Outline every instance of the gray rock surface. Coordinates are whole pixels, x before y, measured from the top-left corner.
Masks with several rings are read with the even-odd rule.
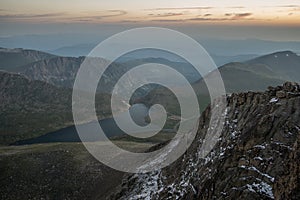
[[[230,95],[228,101],[225,125],[220,138],[211,152],[203,159],[199,157],[199,150],[206,134],[210,117],[210,106],[205,110],[200,119],[200,127],[193,143],[186,153],[176,162],[162,170],[147,174],[140,174],[129,177],[121,190],[110,198],[115,199],[300,199],[299,187],[300,155],[299,147],[300,131],[300,94],[299,85],[295,83],[286,83],[282,86],[271,87],[265,92],[250,92]],[[275,95],[280,91],[290,95],[279,98]]]

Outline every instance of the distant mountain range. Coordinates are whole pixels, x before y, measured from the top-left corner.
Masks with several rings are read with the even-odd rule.
[[[253,71],[267,75],[272,75],[281,79],[286,80],[300,82],[300,55],[297,54],[291,51],[281,51],[283,52],[278,52],[263,56],[247,61],[246,64],[248,64],[248,70],[250,67]]]
[[[220,67],[219,69],[225,84],[226,91],[232,93],[230,92],[253,91],[261,91],[269,86],[273,86],[281,84],[286,81],[300,82],[300,56],[290,51],[282,51],[263,56],[244,62],[240,62],[230,63]]]
[[[0,70],[7,70],[5,71],[21,74],[27,77],[32,80],[40,80],[59,87],[73,88],[74,81],[78,70],[83,61],[84,61],[85,57],[66,57],[56,56],[39,51],[18,49],[4,49],[4,48],[0,51],[0,55],[2,63],[0,66]],[[114,85],[121,76],[128,70],[128,66],[120,66],[120,64],[112,63],[99,83],[98,92],[103,92],[108,93],[112,91]],[[102,66],[109,61],[100,58],[96,60],[99,64],[99,68]]]
[[[230,40],[220,39],[199,39],[200,44],[203,45],[206,50],[212,54],[230,56],[234,56],[242,54],[243,55],[253,54],[258,55],[262,55],[269,54],[273,52],[280,51],[290,50],[297,53],[300,53],[300,41],[276,41],[257,39],[234,39]]]
[[[227,90],[230,92],[234,91],[235,87],[240,87],[241,90],[250,89],[257,90],[262,90],[267,87],[273,80],[275,85],[284,81],[300,81],[298,76],[300,59],[298,55],[290,51],[282,51],[251,59],[247,61],[229,63],[224,65],[219,68],[225,82],[228,86]],[[84,57],[62,57],[38,51],[18,49],[7,49],[1,48],[0,55],[1,60],[0,69],[26,75],[29,79],[44,81],[58,86],[72,88],[77,71],[84,60]],[[102,83],[107,92],[108,88],[112,89],[110,86],[114,84],[123,74],[134,66],[146,63],[158,63],[168,65],[179,71],[187,77],[189,81],[194,82],[202,78],[196,72],[190,64],[183,59],[169,53],[165,52],[157,52],[153,50],[149,50],[142,53],[139,52],[132,54],[133,58],[140,57],[139,59],[132,59],[126,56],[117,60],[110,66]],[[236,80],[241,79],[243,83],[232,87],[233,81],[233,75]],[[159,56],[158,53],[162,53],[162,57],[166,56],[167,59],[158,57],[146,58],[147,52],[153,56]],[[244,60],[255,55],[247,56],[236,56],[236,60]],[[256,78],[262,81],[253,82]],[[251,83],[251,88],[245,86]],[[101,62],[106,63],[105,59]],[[257,84],[257,86],[252,85]]]
[[[77,57],[82,56],[86,56],[90,53],[93,48],[95,48],[96,44],[77,44],[79,45],[74,45],[61,47],[53,50],[50,50],[47,52],[62,56]]]
[[[1,126],[5,133],[15,133],[23,126],[29,126],[25,129],[23,139],[28,138],[29,135],[36,134],[38,135],[64,127],[72,123],[71,108],[71,90],[77,71],[85,57],[63,57],[33,50],[13,49],[6,49],[2,48],[0,51],[1,62],[0,66],[1,74],[2,109]],[[243,62],[237,62],[225,64],[218,69],[221,73],[227,93],[249,91],[261,91],[270,86],[279,85],[287,81],[293,81],[300,82],[299,78],[300,70],[300,57],[296,54],[290,51],[282,51],[259,57]],[[199,98],[200,106],[203,110],[210,101],[206,86],[203,80],[195,71],[192,66],[182,60],[176,62],[161,58],[142,58],[144,59],[125,60],[114,63],[107,71],[105,77],[100,80],[103,88],[98,90],[99,94],[99,100],[107,99],[102,104],[106,114],[109,106],[109,94],[117,80],[128,70],[135,66],[146,63],[158,63],[171,66],[187,77],[193,86]],[[175,96],[168,90],[155,86],[148,86],[139,91],[132,100],[131,103],[144,103],[149,106],[156,103],[160,103],[170,109],[169,113],[178,114],[178,105]],[[43,130],[47,125],[50,129]],[[108,61],[99,59],[103,63]],[[22,112],[16,112],[19,108]],[[53,121],[56,125],[50,125]],[[32,122],[36,119],[36,124]],[[47,115],[44,113],[52,113]]]
[[[0,69],[16,73],[22,74],[33,80],[39,80],[61,87],[72,88],[78,70],[85,59],[85,57],[68,57],[56,56],[38,51],[17,49],[2,49],[0,56],[3,56],[2,62],[4,63]],[[104,92],[109,93],[112,91],[113,87],[124,73],[135,66],[146,63],[158,63],[168,65],[179,71],[187,77],[191,83],[202,78],[196,72],[190,64],[181,59],[180,62],[171,61],[163,58],[140,58],[142,59],[126,60],[127,61],[119,59],[113,62],[105,72],[103,78],[101,78],[99,83],[98,92]],[[105,66],[103,65],[109,61],[100,58],[97,61],[100,67]],[[12,65],[8,64],[13,63],[14,58],[22,60],[20,62]],[[148,88],[137,91],[142,95],[146,93],[143,90]],[[148,75],[146,74],[140,74],[141,78],[142,79]],[[128,80],[128,85],[132,85],[132,80]],[[10,53],[10,57],[6,55]],[[26,53],[30,51],[30,54]],[[23,61],[24,65],[21,65]]]
[[[162,58],[166,59],[173,62],[179,62],[184,63],[185,61],[177,56],[170,53],[168,53],[164,51],[155,50],[151,49],[144,49],[146,50],[142,50],[135,52],[131,52],[125,55],[124,55],[118,59],[118,62],[122,62],[121,63],[134,60],[139,60],[148,59],[151,57],[155,59]],[[85,56],[89,54],[96,45],[94,44],[80,44],[78,45],[62,47],[58,49],[49,51],[48,52],[56,55],[72,57],[76,57]],[[218,67],[219,66],[220,66],[230,62],[236,62],[245,61],[254,58],[259,56],[256,54],[252,54],[230,55],[224,55],[220,54],[220,55],[212,53],[211,52],[211,56]]]
[[[263,91],[269,86],[273,86],[280,85],[287,81],[300,82],[300,56],[290,51],[283,51],[263,56],[243,62],[239,62],[229,63],[218,68],[223,80],[225,87],[227,93],[233,93],[249,91]],[[157,88],[141,98],[136,100],[136,102],[148,104],[150,106],[157,103],[164,105],[175,114],[179,114],[179,106],[176,98],[171,91],[164,88]],[[192,85],[198,96],[199,103],[202,110],[206,108],[210,101],[210,98],[206,84],[203,79],[200,79],[192,84]],[[210,75],[214,73],[213,71]]]
[[[199,43],[208,51],[215,62],[217,66],[221,66],[230,62],[241,62],[252,59],[261,55],[269,54],[269,53],[277,51],[283,51],[289,49],[294,52],[300,53],[300,42],[294,41],[272,41],[255,39],[235,40],[208,39],[207,39],[198,39]],[[58,55],[65,56],[83,56],[88,55],[91,50],[98,44],[94,43],[81,43],[83,44],[72,45],[56,48],[58,49],[47,51],[47,52]],[[161,56],[161,52],[147,51],[142,51],[130,56],[124,56],[122,61],[147,58],[152,57],[157,58],[161,57],[166,58],[171,61],[179,62],[178,58],[164,55],[165,56]]]
[[[17,35],[9,37],[0,37],[0,46],[10,48],[16,48],[35,49],[63,56],[75,56],[75,57],[87,55],[95,46],[113,34],[106,30],[101,30],[101,34],[85,34],[85,35],[76,33],[66,34],[51,34],[21,35]],[[300,41],[277,41],[258,39],[228,39],[206,38],[202,38],[200,34],[192,37],[199,42],[211,55],[225,56],[248,55],[262,55],[277,51],[290,50],[297,53],[300,53]],[[231,60],[235,62],[239,60]],[[118,32],[116,29],[114,33]]]

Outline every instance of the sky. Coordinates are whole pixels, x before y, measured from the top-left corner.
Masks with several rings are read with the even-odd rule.
[[[261,37],[269,35],[269,39],[280,40],[295,40],[300,41],[300,0],[241,0],[237,1],[229,0],[156,0],[149,1],[135,0],[50,0],[0,0],[0,37],[27,34],[48,34],[66,32],[80,32],[91,31],[97,26],[107,27],[118,26],[120,30],[132,27],[151,26],[173,27],[190,31],[198,27],[219,27],[219,32],[227,32],[228,36],[234,34],[225,27],[232,27],[235,32],[239,30],[244,31],[249,28],[249,36]],[[278,31],[274,31],[274,27],[278,27]],[[240,26],[240,30],[235,28]]]
[[[19,22],[39,22],[50,23],[57,22],[74,23],[78,22],[97,23],[151,23],[155,22],[180,23],[184,22],[189,24],[210,22],[219,23],[230,23],[241,24],[245,23],[252,24],[268,24],[295,25],[300,25],[300,0],[263,0],[246,0],[233,1],[231,0],[176,0],[154,0],[150,1],[132,0],[111,0],[107,1],[101,0],[53,0],[49,1],[43,0],[35,1],[37,0],[1,0],[0,17],[1,21]]]

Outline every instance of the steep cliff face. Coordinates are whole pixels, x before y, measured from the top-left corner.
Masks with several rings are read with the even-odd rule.
[[[18,72],[25,75],[33,80],[38,80],[46,82],[56,86],[69,88],[73,88],[73,85],[79,68],[86,58],[82,57],[74,58],[76,57],[53,57],[55,58],[46,59],[31,63],[22,67],[18,68]],[[104,73],[99,83],[98,92],[111,92],[114,86],[119,79],[128,69],[128,67],[120,65],[121,64],[112,63]],[[100,58],[87,58],[91,60],[96,59],[92,61],[97,64],[99,68],[103,68],[108,61],[104,59]],[[131,84],[130,79],[128,84]]]
[[[210,106],[205,110],[200,119],[199,130],[193,143],[186,153],[173,164],[159,171],[146,174],[138,174],[128,177],[119,192],[110,198],[115,199],[300,199],[300,194],[299,190],[300,158],[299,144],[300,138],[300,88],[298,84],[286,82],[283,86],[271,87],[265,92],[252,92],[233,94],[228,97],[225,123],[221,135],[212,151],[203,159],[199,157],[199,152],[208,127],[210,116]]]
[[[10,72],[14,72],[19,73],[25,75],[32,80],[38,80],[46,82],[57,86],[72,87],[77,71],[84,59],[84,57],[77,57],[79,58],[71,57],[62,57],[38,51],[32,50],[20,49],[14,49],[0,48],[0,57],[1,61],[0,65],[0,69]]]
[[[29,77],[30,79],[43,81],[54,85],[67,87],[71,88],[73,85],[74,79],[75,81],[76,74],[80,66],[84,59],[84,57],[75,58],[73,57],[54,57],[56,58],[52,58],[39,61],[32,63],[29,64],[20,68],[19,72]]]

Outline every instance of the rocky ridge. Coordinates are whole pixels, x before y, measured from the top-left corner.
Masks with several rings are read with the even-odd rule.
[[[18,68],[24,65],[41,60],[48,59],[55,57],[55,55],[39,51],[26,49],[18,48],[13,49],[5,48],[1,48],[0,46],[0,61],[1,59],[0,68],[2,70],[6,70],[12,72],[13,72]]]
[[[207,132],[210,116],[211,107],[207,108],[200,118],[199,129],[196,137],[189,149],[183,156],[171,165],[159,171],[145,174],[137,174],[129,176],[124,182],[120,190],[109,199],[300,199],[299,187],[300,155],[299,147],[300,135],[300,88],[298,84],[287,82],[281,86],[268,88],[267,92],[252,92],[232,94],[227,98],[227,107],[225,113],[226,119],[221,135],[212,151],[204,159],[198,156],[200,149]]]

